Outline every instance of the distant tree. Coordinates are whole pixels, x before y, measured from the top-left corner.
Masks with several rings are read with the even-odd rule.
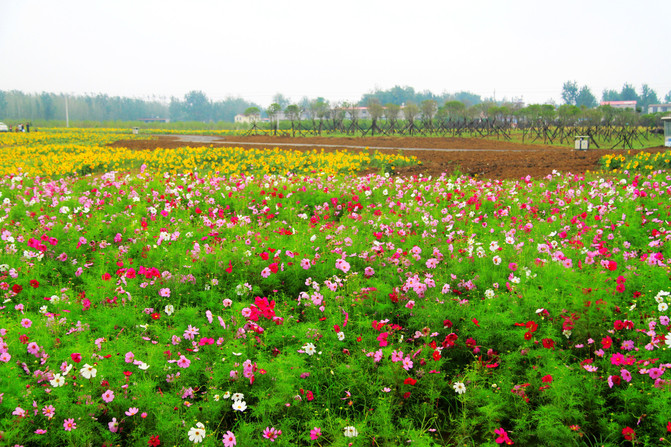
[[[206,95],[201,91],[191,91],[185,95],[184,107],[186,118],[187,120],[204,122],[210,120],[211,104]]]
[[[436,100],[430,99],[425,99],[420,104],[420,108],[424,121],[428,123],[431,123],[438,110],[438,105]]]
[[[255,106],[251,106],[251,107],[246,108],[243,114],[244,116],[249,118],[254,122],[258,121],[260,117],[261,113],[260,109],[259,108]]]
[[[609,105],[602,105],[597,108],[601,115],[601,120],[604,124],[609,125],[612,123],[615,116],[618,110]]]
[[[0,116],[4,116],[3,117],[7,115],[7,103],[6,94],[4,91],[0,90]]]
[[[367,108],[373,122],[377,122],[384,114],[384,108],[376,98],[370,98],[367,104]]]
[[[386,103],[384,107],[385,107],[385,112],[384,112],[386,120],[391,123],[394,123],[398,118],[401,110],[401,106],[397,104],[393,103]]]
[[[320,119],[324,119],[327,114],[329,106],[327,101],[323,97],[319,97],[313,100],[308,103],[306,110],[311,119],[313,120],[317,118]]]
[[[646,84],[643,84],[641,88],[641,92],[639,105],[643,113],[647,113],[648,106],[659,103],[659,100],[657,96],[657,93]]]
[[[267,114],[271,122],[275,121],[278,117],[280,112],[282,111],[282,106],[278,103],[272,103],[266,110],[266,114]]]
[[[561,96],[565,104],[573,105],[577,105],[579,88],[575,81],[568,81],[563,84]]]
[[[611,90],[607,89],[602,91],[602,101],[607,102],[614,101],[618,101],[622,100],[620,95],[617,91],[610,89]]]
[[[55,115],[55,109],[52,96],[51,94],[44,92],[40,95],[41,113],[43,119],[50,120],[54,119]]]
[[[416,117],[419,115],[420,111],[419,107],[413,102],[408,102],[402,110],[403,112],[404,118],[411,123],[413,123]]]
[[[639,99],[638,95],[632,85],[628,83],[625,83],[622,88],[621,92],[620,93],[620,97],[622,101],[638,101]]]
[[[462,91],[453,95],[453,100],[459,101],[463,103],[467,107],[480,103],[482,100],[480,96],[469,92]]]
[[[380,120],[384,114],[384,107],[382,106],[377,98],[371,98],[367,105],[367,109],[372,121],[371,130],[372,135],[374,136],[376,130],[380,130],[377,124],[378,120]]]
[[[243,114],[246,116],[250,117],[251,116],[260,116],[260,110],[258,107],[254,106],[246,108]]]
[[[569,104],[564,104],[559,107],[557,111],[557,115],[562,124],[567,125],[574,124],[581,112],[581,109],[577,106]]]
[[[576,98],[574,105],[581,107],[592,108],[597,106],[597,101],[595,97],[587,86],[580,87],[580,89]]]
[[[454,100],[445,103],[441,108],[441,116],[452,120],[462,118],[466,115],[466,104],[460,101]]]
[[[298,105],[294,104],[290,104],[292,105],[288,105],[285,109],[285,114],[286,116],[292,123],[299,120],[302,112],[301,108]]]
[[[184,108],[184,104],[177,98],[171,97],[169,108],[169,116],[172,121],[179,121],[183,120],[185,115]]]
[[[277,103],[281,108],[281,109],[285,109],[290,103],[290,100],[280,93],[276,93],[273,97],[272,99],[273,103]]]
[[[664,102],[667,103],[671,103],[671,91],[669,91],[664,98]],[[1,99],[0,101],[0,107],[1,105]]]

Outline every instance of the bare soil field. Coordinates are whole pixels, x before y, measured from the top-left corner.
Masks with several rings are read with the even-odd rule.
[[[496,179],[515,179],[529,175],[535,178],[546,176],[554,170],[576,174],[599,170],[599,160],[602,156],[622,151],[636,154],[638,150],[606,149],[591,149],[584,151],[577,151],[570,147],[562,148],[551,146],[522,144],[503,141],[466,138],[400,137],[353,137],[349,138],[313,137],[233,136],[215,137],[182,135],[178,136],[158,136],[150,140],[126,140],[115,142],[112,146],[143,150],[151,150],[157,148],[173,148],[185,146],[226,146],[267,148],[306,151],[314,149],[328,151],[342,150],[357,151],[369,149],[414,156],[421,160],[422,165],[399,168],[397,172],[402,175],[439,175],[444,172],[451,173],[456,171],[473,176]],[[645,149],[649,152],[665,151],[664,147]]]

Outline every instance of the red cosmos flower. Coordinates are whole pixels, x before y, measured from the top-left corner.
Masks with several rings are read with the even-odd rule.
[[[613,271],[617,269],[617,262],[613,261],[608,261],[608,267],[607,265],[608,270]]]
[[[624,323],[620,320],[616,320],[614,323],[614,329],[616,330],[620,330],[624,329]]]
[[[340,332],[340,326],[337,324],[334,325],[334,330],[336,333]]]
[[[160,314],[155,312],[151,314],[151,318],[154,320],[159,320],[160,318]]]
[[[18,294],[23,290],[22,286],[18,284],[14,284],[12,287],[12,291],[16,294]]]
[[[160,443],[159,435],[153,435],[155,436],[151,436],[148,442],[148,445],[151,446],[155,447],[160,445],[161,441]]]
[[[72,360],[76,363],[80,363],[81,361],[81,354],[79,353],[72,353],[71,356]]]
[[[29,337],[25,334],[21,334],[23,335],[20,335],[19,339],[22,344],[28,344],[29,340]]]
[[[268,260],[269,258],[269,254],[266,252],[262,252],[260,255],[260,257],[264,260]]]
[[[671,421],[667,423],[667,432],[671,432]]]
[[[602,342],[603,349],[609,349],[612,345],[612,340],[610,336],[606,336],[606,337],[602,339],[601,344]]]
[[[437,350],[433,352],[433,358],[435,361],[439,361],[441,358],[441,356],[440,351]]]
[[[476,318],[472,318],[473,323],[478,327],[480,327],[478,320]]]
[[[224,270],[228,273],[232,273],[233,267],[231,262],[229,260],[229,266]]]
[[[551,375],[546,375],[542,377],[542,382],[545,383],[552,383],[553,379]]]
[[[408,392],[404,393],[403,397],[404,399],[408,399],[410,397],[411,393],[412,392]]]
[[[411,377],[409,377],[404,380],[404,384],[414,386],[417,382],[417,380]]]
[[[30,286],[34,288],[38,288],[39,286],[39,281],[32,279],[34,280],[30,280]]]
[[[547,338],[543,338],[542,341],[544,348],[549,349],[554,349],[555,344],[554,341],[554,340]]]
[[[636,435],[636,432],[631,428],[627,426],[622,431],[623,437],[624,435],[625,440],[631,440],[635,439]]]
[[[269,269],[270,269],[272,273],[277,273],[279,269],[279,267],[277,263],[273,263],[269,265]]]
[[[448,329],[452,327],[453,325],[453,323],[448,319],[447,319],[443,321],[443,323],[444,329]]]
[[[102,275],[102,279],[105,281],[107,281],[111,279],[111,275],[109,273],[105,273]]]
[[[527,340],[531,340],[533,336],[531,332],[526,332],[524,335],[524,339]]]

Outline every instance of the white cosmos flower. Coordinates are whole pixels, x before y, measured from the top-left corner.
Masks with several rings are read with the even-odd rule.
[[[347,437],[354,437],[358,436],[358,432],[355,427],[351,426],[346,426],[348,427],[344,427],[344,436]]]
[[[234,401],[232,405],[233,410],[236,411],[244,412],[247,408],[246,402],[242,400],[237,400],[239,401]]]
[[[314,344],[312,343],[306,343],[302,348],[307,354],[311,356],[315,354],[316,350],[316,348]]]
[[[96,377],[97,371],[97,369],[92,366],[88,364],[85,364],[80,371],[80,373],[84,378],[89,379]]]
[[[456,393],[460,394],[464,394],[466,392],[466,388],[464,384],[461,382],[455,382],[453,386],[454,389]]]
[[[231,395],[231,399],[234,401],[240,401],[244,400],[244,394],[242,393],[235,393]]]
[[[59,374],[55,374],[54,378],[51,381],[50,379],[50,384],[54,387],[56,387],[63,386],[65,382],[65,378]]]
[[[189,433],[188,431],[189,440],[192,442],[197,443],[201,443],[205,436],[205,429],[203,424],[199,422],[198,422],[195,427],[190,428]]]

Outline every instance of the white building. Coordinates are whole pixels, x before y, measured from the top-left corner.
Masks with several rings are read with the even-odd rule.
[[[652,104],[648,106],[648,113],[669,112],[671,112],[671,103],[667,103],[665,104]]]
[[[608,105],[614,108],[619,109],[631,109],[635,111],[636,109],[637,101],[633,100],[629,101],[604,101],[600,102],[600,105]]]

